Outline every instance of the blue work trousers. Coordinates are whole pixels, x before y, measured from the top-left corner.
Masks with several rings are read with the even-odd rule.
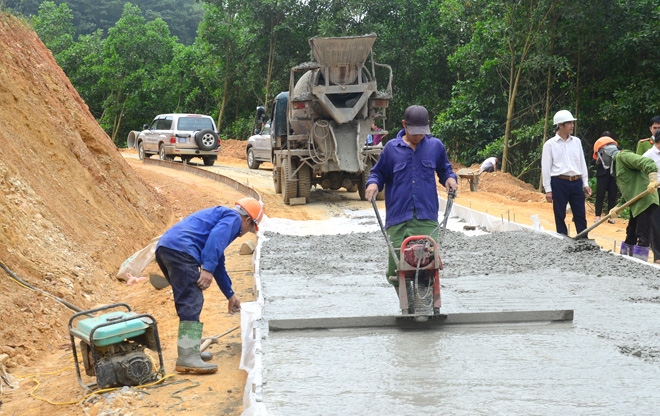
[[[203,291],[198,287],[197,282],[200,277],[200,266],[194,258],[188,254],[162,246],[157,249],[155,254],[156,260],[166,279],[170,282],[173,292],[176,311],[180,321],[190,321],[199,322],[204,300]]]
[[[587,228],[585,201],[585,196],[582,184],[582,179],[571,181],[552,176],[551,183],[553,205],[553,209],[557,233],[561,234],[568,235],[568,231],[565,222],[567,202],[569,204],[573,215],[573,220],[578,234]],[[588,238],[585,234],[584,238]]]

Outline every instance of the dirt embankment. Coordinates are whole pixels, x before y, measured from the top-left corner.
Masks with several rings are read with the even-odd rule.
[[[32,30],[19,20],[0,12],[0,121],[0,251],[0,261],[29,284],[57,295],[84,309],[102,302],[117,266],[171,219],[168,202],[136,175],[98,124],[51,54]],[[69,313],[53,301],[35,292],[28,294],[4,275],[0,280],[0,353],[10,354],[10,364],[27,364],[36,351],[45,350],[64,339]]]

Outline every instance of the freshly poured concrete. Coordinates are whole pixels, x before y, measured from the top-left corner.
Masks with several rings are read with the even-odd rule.
[[[442,313],[562,309],[574,309],[574,322],[557,323],[457,326],[417,330],[372,328],[270,332],[262,342],[263,376],[263,401],[272,415],[413,415],[536,414],[541,415],[604,414],[655,414],[660,401],[660,269],[594,249],[584,244],[524,231],[468,236],[448,230],[444,245],[445,272],[442,281]],[[385,282],[386,246],[377,225],[371,231],[338,235],[298,236],[267,232],[261,249],[260,274],[264,298],[263,321],[301,318],[399,315],[395,291]],[[369,218],[354,219],[354,229],[363,230],[377,223]],[[296,233],[295,226],[289,223],[285,232]]]

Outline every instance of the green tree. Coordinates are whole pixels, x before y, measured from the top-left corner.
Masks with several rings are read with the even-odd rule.
[[[39,14],[32,19],[32,24],[36,33],[42,41],[51,51],[57,61],[58,55],[72,46],[75,29],[73,25],[73,15],[69,7],[64,3],[57,7],[53,1],[44,1],[39,8]]]
[[[103,112],[103,106],[106,96],[106,94],[100,82],[103,70],[103,51],[105,42],[102,29],[90,35],[82,35],[67,49],[58,54],[56,58],[58,63],[89,108],[91,112],[97,119],[101,119]]]
[[[162,100],[167,97],[166,90],[172,86],[158,82],[158,78],[169,71],[168,67],[173,57],[176,38],[172,37],[165,22],[160,19],[148,22],[142,16],[138,7],[127,3],[121,18],[110,30],[104,45],[100,84],[106,95],[103,106],[103,114],[100,121],[103,128],[108,132],[115,143],[120,143],[119,132],[126,132],[131,128],[123,128],[123,123],[127,123],[131,126],[140,126],[140,121],[154,117],[154,106],[164,110],[172,108],[172,104]]]
[[[254,44],[253,21],[249,19],[243,2],[237,0],[205,5],[205,17],[200,24],[197,47],[204,51],[202,64],[197,74],[217,103],[217,125],[219,130],[223,130],[226,124],[239,123],[240,127],[231,132],[232,136],[249,134],[251,117],[241,120],[240,113],[252,112],[253,106],[248,109],[245,101],[240,93],[245,86],[245,80],[242,75],[247,69],[250,53]]]

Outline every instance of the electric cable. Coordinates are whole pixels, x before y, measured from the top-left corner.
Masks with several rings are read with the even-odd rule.
[[[76,306],[52,294],[41,289],[35,287],[26,282],[20,278],[14,273],[0,260],[0,266],[6,271],[8,275],[14,279],[16,283],[23,287],[27,288],[50,297],[66,306],[71,309],[77,312],[81,312],[83,310]]]

